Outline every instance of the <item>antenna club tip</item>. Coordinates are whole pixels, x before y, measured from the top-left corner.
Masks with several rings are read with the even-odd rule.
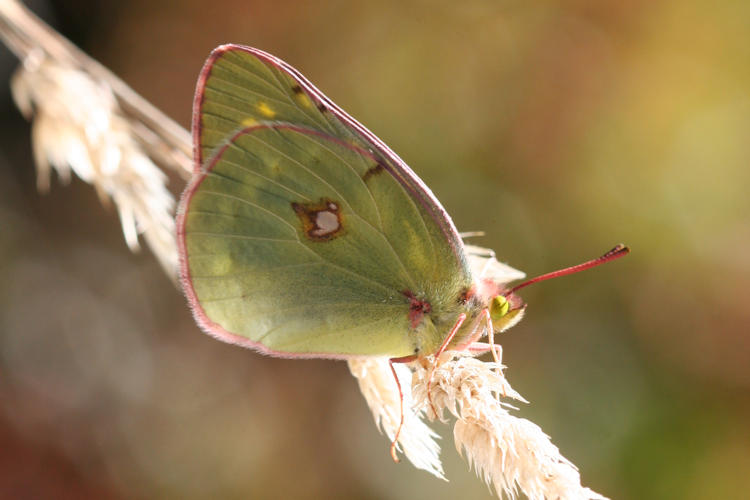
[[[622,256],[626,255],[630,252],[630,248],[626,245],[622,243],[618,244],[608,252],[604,256]]]

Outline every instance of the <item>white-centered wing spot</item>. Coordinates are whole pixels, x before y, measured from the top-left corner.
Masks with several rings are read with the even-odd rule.
[[[343,233],[343,227],[339,204],[328,199],[322,199],[318,202],[296,203],[292,203],[292,208],[302,224],[301,230],[308,239],[315,241],[327,241],[336,237]]]

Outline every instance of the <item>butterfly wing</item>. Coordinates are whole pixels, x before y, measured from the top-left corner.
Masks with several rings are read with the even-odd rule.
[[[403,356],[423,351],[431,352],[445,333],[444,321],[455,321],[454,303],[472,283],[460,240],[447,214],[430,192],[405,164],[372,134],[336,106],[290,66],[259,50],[238,46],[222,46],[213,52],[200,75],[195,102],[193,127],[197,171],[181,202],[178,230],[184,287],[199,323],[212,335],[275,355],[337,357],[364,355]]]

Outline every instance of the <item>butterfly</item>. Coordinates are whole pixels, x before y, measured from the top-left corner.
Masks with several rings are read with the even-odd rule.
[[[427,186],[388,146],[346,113],[289,64],[256,48],[225,44],[212,51],[199,76],[193,108],[194,176],[182,197],[178,213],[177,231],[183,289],[199,326],[220,340],[252,348],[267,355],[295,358],[322,358],[387,357],[395,362],[427,358],[448,349],[484,352],[491,350],[492,336],[518,323],[526,306],[515,291],[536,281],[574,272],[624,255],[629,249],[620,245],[596,260],[532,279],[510,289],[507,283],[524,275],[493,260],[495,255],[465,244],[446,211]],[[479,272],[469,264],[478,259],[485,264]],[[478,342],[486,334],[491,344]]]

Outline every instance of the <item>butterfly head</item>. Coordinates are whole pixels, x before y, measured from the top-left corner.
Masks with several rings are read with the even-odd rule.
[[[490,304],[490,314],[495,330],[501,332],[506,330],[513,326],[521,320],[526,309],[526,305],[520,297],[510,292],[503,294],[499,294],[493,297]]]

